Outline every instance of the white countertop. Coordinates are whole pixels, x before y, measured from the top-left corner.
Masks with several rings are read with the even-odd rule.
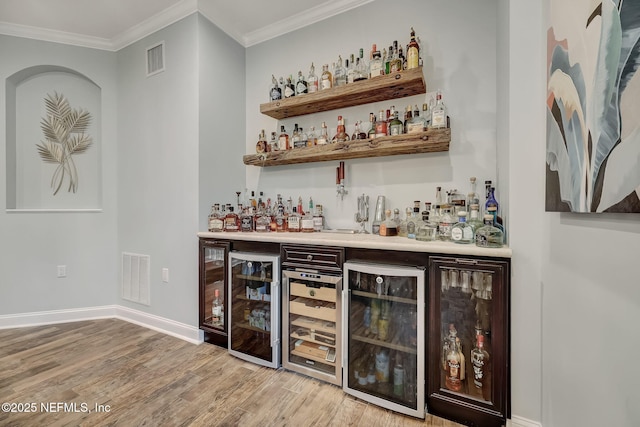
[[[424,242],[404,237],[387,237],[369,234],[350,234],[327,232],[304,233],[300,232],[268,232],[264,233],[256,232],[199,232],[197,237],[227,240],[234,240],[301,244],[358,248],[391,250],[416,252],[450,254],[457,255],[468,255],[505,258],[511,258],[512,252],[510,248],[506,246],[499,248],[486,248],[478,247],[474,244],[458,244],[451,242],[436,241],[432,242]]]

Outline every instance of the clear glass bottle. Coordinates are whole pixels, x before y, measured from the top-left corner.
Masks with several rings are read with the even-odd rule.
[[[365,132],[361,131],[360,127],[361,121],[356,121],[353,136],[352,134],[351,140],[362,140],[367,139],[367,135]]]
[[[372,78],[384,75],[384,64],[381,55],[380,51],[376,50],[376,45],[374,44],[372,49],[372,58],[369,64],[369,78]]]
[[[369,67],[365,60],[363,56],[363,48],[359,48],[359,55],[356,61],[356,75],[353,81],[360,81],[368,79],[369,73]]]
[[[436,96],[436,105],[433,107],[431,117],[431,128],[437,129],[440,128],[447,128],[447,110],[445,105],[442,99],[442,94],[438,89]]]
[[[466,222],[467,212],[465,211],[459,211],[458,214],[458,222],[453,225],[451,232],[451,239],[454,243],[465,244],[469,244],[474,243],[475,237],[473,226]]]
[[[271,217],[265,207],[260,207],[257,216],[256,221],[255,232],[270,232]]]
[[[301,142],[300,135],[298,126],[297,122],[295,125],[294,123],[294,129],[291,136],[291,140],[290,145],[294,148],[300,148],[300,140]]]
[[[320,135],[317,139],[317,145],[324,145],[328,143],[329,141],[328,131],[327,127],[326,122],[322,122],[322,126]]]
[[[503,246],[504,242],[504,235],[501,230],[493,225],[494,219],[493,215],[489,214],[484,214],[484,226],[476,230],[475,239],[476,246],[491,248],[499,248]]]
[[[473,383],[476,389],[482,390],[483,397],[486,401],[490,399],[490,388],[489,384],[490,378],[490,356],[484,347],[484,335],[478,334],[476,337],[476,344],[474,348],[471,352],[471,362],[473,369]]]
[[[281,132],[278,138],[278,149],[282,151],[283,150],[287,150],[291,149],[290,140],[289,134],[286,132],[285,127],[284,125],[281,125]]]
[[[454,219],[451,213],[450,208],[446,207],[442,209],[442,214],[439,221],[439,225],[438,229],[439,233],[439,240],[444,241],[451,241],[451,233],[452,227],[454,223]]]
[[[308,135],[301,126],[299,129],[300,143],[300,147],[307,147],[308,145]]]
[[[437,236],[438,226],[437,222],[432,221],[430,217],[430,212],[426,211],[423,215],[423,220],[422,224],[418,228],[416,234],[416,240],[426,242],[433,241],[437,240]]]
[[[214,298],[212,304],[212,314],[211,325],[218,327],[222,327],[224,324],[223,311],[222,304],[223,304],[219,294],[219,289],[214,289]]]
[[[413,114],[407,125],[407,133],[410,134],[423,132],[426,129],[425,124],[423,119],[420,115],[416,104],[416,108]]]
[[[320,203],[315,206],[315,212],[313,216],[313,221],[314,231],[319,232],[321,232],[324,228],[324,224],[323,207]]]
[[[319,88],[319,84],[317,75],[315,73],[315,68],[313,63],[312,61],[307,79],[307,83],[308,93],[312,93],[317,92]]]
[[[254,232],[254,216],[251,212],[250,208],[245,208],[240,215],[240,232]]]
[[[313,202],[311,198],[310,198],[308,207],[308,211],[302,211],[301,224],[301,232],[314,232],[313,209]]]
[[[351,84],[355,81],[356,73],[356,69],[355,65],[354,54],[350,54],[350,59],[345,60],[346,67],[347,80],[347,84]]]
[[[329,70],[329,68],[328,64],[324,64],[323,69],[320,80],[320,90],[331,89],[333,85],[333,79],[332,74]]]
[[[407,207],[405,211],[405,218],[400,221],[397,228],[397,235],[401,237],[407,237],[407,223],[410,218],[412,214],[412,209],[408,207]]]
[[[403,65],[402,60],[400,56],[400,51],[397,45],[398,43],[397,40],[393,42],[393,52],[390,51],[389,70],[387,74],[394,73],[398,72],[403,70]]]
[[[295,90],[295,86],[292,80],[293,80],[291,74],[287,79],[284,88],[284,98],[287,98],[294,97],[296,93]]]
[[[339,87],[337,86],[342,86],[347,84],[347,70],[343,66],[343,61],[340,55],[336,64],[336,67],[334,71],[334,86]]]
[[[317,136],[315,130],[315,126],[311,126],[307,135],[307,146],[313,146],[317,145]]]
[[[478,205],[480,204],[479,196],[476,189],[477,184],[476,183],[476,177],[470,177],[470,190],[467,196],[467,206]]]
[[[396,136],[394,135],[399,135],[403,134],[404,128],[403,122],[399,120],[398,115],[398,111],[395,110],[395,106],[391,106],[391,111],[392,117],[389,123],[389,135]]]
[[[217,203],[212,206],[211,212],[208,218],[208,231],[213,232],[221,232],[224,228],[224,224],[223,219],[220,215],[220,205]]]
[[[407,221],[407,237],[411,239],[417,239],[418,229],[422,226],[424,222],[420,213],[420,201],[414,201],[414,205],[411,216]]]
[[[278,146],[278,142],[276,138],[276,132],[271,132],[271,138],[269,142],[268,143],[269,147],[268,151],[278,151],[279,147]]]
[[[296,96],[308,93],[308,86],[307,81],[303,75],[301,70],[300,72],[299,70],[295,87],[295,94]]]
[[[300,222],[301,218],[299,214],[297,212],[297,208],[293,207],[287,218],[287,228],[289,232],[300,232],[301,230],[301,226]]]
[[[479,209],[479,205],[477,204],[471,204],[470,207],[469,216],[467,220],[467,223],[473,227],[474,232],[474,236],[475,236],[475,232],[481,227],[485,224],[483,222],[480,218]]]
[[[282,99],[282,91],[280,86],[274,75],[272,75],[272,83],[269,90],[269,97],[270,101],[276,101]]]
[[[413,28],[411,28],[410,37],[410,41],[407,50],[407,69],[411,69],[419,67],[420,47],[417,41],[416,42],[415,32]]]
[[[431,127],[431,112],[429,106],[429,104],[425,102],[422,106],[422,112],[421,117],[423,121],[424,129],[425,130],[426,130]]]
[[[395,220],[391,216],[391,210],[387,209],[385,212],[386,219],[382,223],[380,226],[379,231],[380,236],[397,236],[397,224]]]

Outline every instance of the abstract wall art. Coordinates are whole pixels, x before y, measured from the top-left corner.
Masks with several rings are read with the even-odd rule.
[[[640,212],[640,72],[640,0],[550,0],[547,54],[547,69],[546,211],[583,212]]]

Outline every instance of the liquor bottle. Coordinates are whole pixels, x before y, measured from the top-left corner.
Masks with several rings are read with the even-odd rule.
[[[293,206],[292,211],[288,216],[287,221],[287,228],[289,232],[299,232],[301,231],[300,216],[297,212],[297,208]]]
[[[320,203],[315,206],[315,212],[313,216],[313,219],[314,231],[319,232],[321,232],[324,228],[324,224],[323,207]]]
[[[333,82],[332,73],[329,71],[328,64],[324,64],[323,69],[320,80],[320,90],[331,89],[333,85]]]
[[[426,128],[424,120],[420,115],[416,105],[414,112],[406,127],[407,127],[406,133],[410,134],[423,132]]]
[[[437,129],[440,128],[447,128],[447,110],[445,105],[442,99],[442,93],[438,90],[436,97],[436,105],[433,107],[431,117],[431,128]]]
[[[386,219],[382,223],[380,226],[379,231],[380,236],[397,236],[397,225],[395,221],[391,216],[391,210],[387,209],[385,212]]]
[[[404,367],[402,363],[402,358],[399,352],[396,355],[396,361],[393,372],[393,394],[398,397],[403,398],[404,396],[404,383],[405,371]]]
[[[458,351],[460,358],[460,380],[463,381],[466,379],[466,361],[461,342],[459,337],[457,337],[456,340],[456,350]]]
[[[287,220],[285,216],[284,210],[284,206],[281,205],[277,207],[277,212],[275,216],[276,232],[286,232],[287,230]]]
[[[475,237],[475,233],[478,229],[484,225],[483,221],[480,219],[479,210],[479,205],[477,204],[473,204],[471,205],[470,206],[469,217],[467,221],[467,223],[473,227],[474,233],[474,239]]]
[[[351,140],[362,140],[367,139],[367,134],[364,132],[360,130],[360,127],[361,121],[356,121],[355,126],[354,132],[351,138]]]
[[[447,369],[447,357],[457,336],[457,331],[454,324],[450,322],[449,327],[448,334],[443,340],[442,361],[441,359],[442,364],[442,368],[446,373]]]
[[[279,147],[278,148],[278,143],[276,139],[276,132],[271,132],[271,139],[268,144],[270,148],[269,147],[268,151],[278,151]]]
[[[423,212],[423,220],[422,224],[418,228],[416,234],[416,240],[428,242],[437,240],[438,224],[430,219],[430,211],[426,210],[428,211]]]
[[[470,191],[467,196],[467,206],[478,205],[479,205],[480,202],[478,194],[476,190],[476,177],[470,177]]]
[[[446,358],[445,386],[450,390],[458,392],[462,390],[462,383],[461,376],[462,372],[461,355],[456,346],[456,341],[449,343],[449,349]]]
[[[424,222],[420,214],[420,201],[414,201],[414,205],[413,210],[411,217],[407,221],[407,237],[411,239],[417,239],[418,229],[422,226]]]
[[[297,122],[295,125],[294,123],[294,129],[291,136],[291,141],[290,145],[294,148],[300,148],[300,135],[299,130]]]
[[[457,223],[452,226],[451,233],[451,239],[454,243],[465,244],[469,244],[474,243],[475,237],[473,226],[466,222],[467,212],[465,211],[460,211],[458,214],[459,218]]]
[[[422,106],[422,113],[421,117],[423,121],[424,130],[430,128],[431,124],[431,112],[429,106],[429,104],[425,102]]]
[[[390,74],[391,60],[393,53],[393,46],[389,46],[389,51],[388,56],[386,50],[383,51],[383,55],[382,55],[384,66],[384,74]]]
[[[400,237],[407,237],[407,222],[411,216],[412,212],[411,208],[407,207],[405,211],[405,218],[400,221],[397,228],[397,235]]]
[[[354,60],[354,54],[350,54],[350,59],[345,60],[346,68],[347,80],[347,84],[349,84],[354,83],[356,76],[356,64]]]
[[[326,124],[326,122],[322,122],[321,134],[320,135],[317,139],[317,145],[323,145],[328,143],[329,141],[328,132]]]
[[[309,132],[307,136],[307,146],[313,146],[317,145],[317,136],[315,132],[315,126],[311,126],[309,129]]]
[[[497,217],[497,212],[499,208],[499,206],[498,202],[495,197],[495,187],[490,186],[488,190],[487,195],[487,197],[485,203],[485,214],[491,206],[496,208],[496,215]]]
[[[256,153],[260,154],[268,151],[268,144],[266,138],[266,134],[264,129],[262,129],[260,133],[258,138],[258,142],[256,144]]]
[[[272,75],[272,83],[269,92],[270,101],[274,101],[282,99],[282,91],[274,75]]]
[[[307,78],[307,83],[308,93],[313,93],[318,91],[318,78],[316,74],[315,73],[315,68],[313,62],[311,63],[309,74]]]
[[[359,81],[368,79],[369,75],[369,67],[365,60],[363,56],[363,48],[359,48],[359,55],[356,61],[357,68],[357,74],[353,81]]]
[[[378,322],[380,314],[380,300],[374,298],[371,302],[371,311],[370,328],[370,332],[374,335],[378,335]]]
[[[376,50],[376,45],[374,44],[372,48],[372,57],[369,64],[369,78],[372,78],[384,75],[384,65],[382,60],[380,51]]]
[[[404,127],[403,122],[399,120],[398,115],[398,111],[396,111],[394,106],[392,106],[391,109],[392,113],[392,117],[389,123],[389,135],[395,136],[396,135],[400,135],[404,132]]]
[[[334,86],[342,86],[347,84],[347,72],[345,68],[343,66],[343,61],[341,57],[342,56],[339,56],[334,73]]]
[[[285,129],[285,125],[281,125],[281,132],[278,139],[278,146],[279,150],[287,150],[291,149],[289,136]]]
[[[475,238],[476,247],[499,248],[503,246],[504,238],[504,233],[498,228],[493,225],[494,219],[493,214],[484,214],[484,225],[476,231]]]
[[[451,235],[452,227],[454,223],[454,219],[453,218],[449,207],[442,208],[442,213],[439,224],[438,228],[439,232],[439,240],[444,241],[451,241]]]
[[[303,210],[303,215],[300,222],[301,226],[301,232],[307,232],[307,233],[315,231],[314,226],[313,208],[314,207],[310,206],[309,210],[305,212]],[[312,206],[312,202],[310,199],[310,203]]]
[[[384,110],[380,110],[378,118],[375,123],[376,128],[375,129],[376,132],[375,135],[376,138],[380,137],[387,136],[387,123],[385,119],[385,114]]]
[[[301,126],[299,129],[299,133],[300,141],[299,140],[300,147],[307,147],[308,145],[308,135]]]
[[[212,304],[212,318],[211,322],[213,326],[222,327],[224,323],[223,324],[222,309],[222,304],[221,300],[219,296],[219,289],[214,289],[214,298]]]
[[[420,46],[416,40],[415,32],[412,26],[410,34],[410,40],[409,44],[407,48],[407,69],[411,69],[419,67],[420,50]]]
[[[254,231],[254,217],[251,212],[249,208],[245,208],[242,212],[240,216],[240,232],[250,232]]]
[[[495,206],[490,206],[487,211],[487,213],[493,216],[493,226],[499,229],[503,234],[503,244],[505,240],[506,242],[506,232],[504,226],[501,224],[502,220],[497,214],[497,207]]]
[[[490,377],[490,356],[484,347],[484,335],[478,334],[476,337],[476,345],[471,352],[471,362],[473,369],[473,382],[475,387],[482,390],[483,398],[486,400],[490,400],[490,383],[489,385]]]
[[[308,93],[308,85],[302,73],[302,71],[299,71],[295,87],[295,94],[296,96]]]
[[[261,207],[257,215],[255,229],[256,232],[268,232],[272,230],[270,226],[271,222],[271,217],[265,208]]]
[[[442,194],[442,190],[440,186],[439,185],[436,189],[435,204],[441,206],[444,202],[443,196]]]
[[[290,75],[287,79],[285,84],[284,91],[284,98],[289,98],[295,96],[295,86],[292,81],[292,76]]]
[[[402,70],[406,69],[407,64],[406,63],[406,59],[403,53],[403,49],[401,45],[399,48],[398,55],[400,60],[400,64],[401,64],[400,70]]]
[[[393,54],[390,53],[389,70],[387,74],[394,73],[402,71],[403,67],[402,60],[400,56],[400,51],[397,45],[397,40],[393,42]]]
[[[227,208],[228,212],[224,219],[224,232],[238,232],[240,228],[240,220],[237,214],[234,213],[234,208],[228,205]]]
[[[368,132],[368,139],[372,139],[375,138],[376,134],[376,118],[374,113],[370,113],[369,119],[370,123],[370,128]]]
[[[336,135],[333,137],[332,142],[343,142],[349,140],[349,137],[346,131],[343,118],[342,116],[338,116],[338,122],[337,126]]]

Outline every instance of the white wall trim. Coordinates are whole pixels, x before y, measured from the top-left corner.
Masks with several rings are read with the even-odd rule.
[[[201,344],[204,340],[204,335],[200,328],[119,305],[104,306],[25,313],[5,315],[0,315],[0,329],[27,327],[99,319],[115,318],[139,325],[195,344]]]
[[[538,422],[534,421],[521,417],[516,416],[512,416],[512,418],[507,420],[507,427],[542,427],[542,424]]]

